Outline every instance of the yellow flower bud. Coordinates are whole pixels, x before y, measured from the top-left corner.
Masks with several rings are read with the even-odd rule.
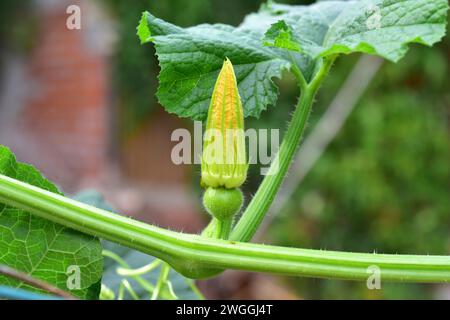
[[[216,188],[221,187],[230,188],[238,188],[245,182],[247,174],[247,168],[245,144],[244,123],[243,109],[232,64],[229,59],[226,59],[220,72],[217,79],[212,96],[207,119],[202,159],[202,169],[201,173],[203,186]]]

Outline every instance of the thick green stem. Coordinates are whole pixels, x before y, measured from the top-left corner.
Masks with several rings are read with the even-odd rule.
[[[314,96],[312,92],[304,91],[301,96],[284,139],[278,152],[276,160],[272,162],[270,169],[260,185],[256,193],[247,207],[242,216],[233,230],[230,239],[245,242],[250,241],[258,228],[273,201],[276,194],[285,176],[301,137],[310,112]]]
[[[196,273],[197,268],[206,267],[220,269],[234,269],[265,272],[289,275],[364,280],[371,274],[367,267],[374,266],[380,268],[382,281],[450,282],[450,256],[433,256],[370,254],[351,253],[304,249],[298,249],[212,239],[170,231],[140,222],[63,197],[5,176],[0,175],[0,202],[24,210],[41,217],[77,230],[118,243],[154,256],[167,262],[184,275],[195,278],[206,275]]]
[[[272,162],[271,166],[268,173],[263,180],[256,193],[244,212],[241,218],[233,230],[230,237],[231,240],[248,242],[253,237],[273,201],[286,174],[302,136],[314,101],[314,98],[323,79],[328,72],[334,59],[324,61],[317,74],[310,84],[306,85],[299,69],[294,64],[293,72],[297,79],[302,92],[291,121],[277,155],[276,160]]]
[[[232,222],[232,218],[228,218],[230,219],[219,221],[218,220],[217,227],[216,239],[221,239],[225,240],[228,239],[231,230]]]
[[[219,220],[219,219],[213,217],[211,221],[208,226],[202,233],[203,236],[215,239],[221,239],[225,240],[228,239],[231,230],[232,224],[233,219],[231,218],[223,220]]]

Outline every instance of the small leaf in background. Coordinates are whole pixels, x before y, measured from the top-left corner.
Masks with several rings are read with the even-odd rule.
[[[102,293],[101,297],[104,299],[142,299],[147,300],[152,298],[160,273],[163,262],[153,257],[135,250],[107,241],[102,241],[105,256],[104,267],[104,272],[102,282]],[[192,280],[184,277],[172,269],[170,269],[168,280],[169,285],[164,287],[159,295],[159,299],[176,299],[195,300],[203,297],[194,284]],[[84,190],[74,196],[74,199],[99,208],[113,212],[115,210],[108,204],[100,193],[94,190]],[[127,270],[129,274],[125,274]]]
[[[281,5],[271,1],[261,7],[259,11],[246,16],[242,24],[237,27],[220,24],[211,25],[204,24],[188,28],[178,27],[155,17],[146,11],[138,27],[138,35],[142,43],[154,42],[161,69],[159,78],[158,99],[168,112],[198,120],[205,120],[214,83],[224,59],[228,57],[235,67],[236,76],[244,108],[244,115],[258,117],[263,110],[277,102],[278,89],[271,79],[275,77],[280,78],[283,70],[289,69],[293,59],[308,82],[313,77],[317,60],[326,56],[359,52],[377,55],[395,62],[405,55],[410,43],[433,45],[445,35],[447,0],[422,0],[408,1],[386,0],[367,0],[363,1],[321,1],[309,6],[299,5]]]
[[[0,264],[4,264],[12,268],[25,272],[34,277],[45,281],[80,298],[87,299],[97,299],[99,295],[103,266],[102,248],[99,239],[92,237],[30,214],[22,210],[3,205],[0,209]],[[5,147],[0,146],[0,173],[52,192],[61,194],[53,184],[47,180],[32,166],[16,162],[15,158],[11,151]],[[0,284],[39,292],[43,292],[17,280],[0,275]],[[78,271],[80,276],[80,288],[76,290],[77,281],[67,283],[70,276],[75,276]],[[69,288],[73,283],[75,287]]]
[[[264,45],[276,47],[293,51],[301,52],[300,45],[292,39],[292,29],[282,20],[281,20],[271,25],[269,29],[265,34],[264,41]]]

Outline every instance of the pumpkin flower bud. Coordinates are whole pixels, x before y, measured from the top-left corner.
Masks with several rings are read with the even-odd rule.
[[[209,108],[204,139],[204,145],[202,159],[201,178],[202,186],[207,187],[232,189],[240,187],[245,182],[247,174],[246,151],[245,145],[244,122],[243,109],[232,64],[229,59],[226,59],[216,81]]]

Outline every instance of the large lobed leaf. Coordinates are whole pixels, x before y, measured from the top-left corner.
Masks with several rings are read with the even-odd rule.
[[[395,62],[405,55],[408,43],[417,43],[431,45],[440,40],[445,34],[446,14],[448,7],[447,0],[365,0],[361,1],[322,1],[309,6],[297,6],[283,5],[270,2],[262,6],[259,12],[248,15],[240,26],[236,27],[219,24],[211,25],[205,24],[189,28],[181,28],[157,18],[147,12],[144,13],[138,27],[138,34],[142,43],[154,42],[161,68],[159,89],[157,94],[160,102],[169,112],[185,117],[203,120],[206,116],[213,87],[223,61],[227,57],[231,60],[235,68],[239,89],[243,103],[245,116],[258,116],[265,109],[276,102],[278,91],[272,79],[279,76],[295,62],[308,81],[313,76],[316,60],[332,55],[360,52],[378,55]]]
[[[270,5],[267,9],[293,29],[294,37],[305,54],[315,58],[337,54],[346,54],[354,52],[360,52],[378,55],[394,62],[399,61],[406,53],[408,43],[418,43],[430,46],[437,42],[445,35],[446,13],[448,9],[447,0],[366,0],[364,1],[324,1],[308,7],[300,6]],[[313,32],[304,32],[309,29]],[[284,27],[278,25],[278,29]]]
[[[46,281],[63,290],[67,291],[80,298],[89,299],[98,299],[103,268],[102,248],[98,239],[30,214],[22,210],[0,204],[0,263],[24,272],[36,278]],[[43,177],[35,168],[29,165],[17,162],[11,151],[5,147],[0,146],[0,173],[5,175],[55,193],[60,193],[54,185]],[[68,266],[78,266],[80,271],[80,290],[69,290],[67,284],[68,276],[75,275]],[[12,287],[20,287],[35,291],[39,291],[17,280],[0,275],[0,283]]]
[[[223,24],[209,25],[201,25],[185,29],[180,28],[155,17],[146,11],[143,15],[138,31],[143,43],[150,41],[154,41],[161,68],[159,78],[160,84],[157,95],[160,102],[169,112],[175,113],[182,117],[189,117],[195,119],[205,119],[214,84],[225,57],[229,58],[234,65],[237,80],[246,115],[258,116],[262,108],[276,102],[277,94],[277,89],[271,78],[276,77],[281,77],[282,70],[289,67],[289,63],[275,55],[272,49],[262,46],[261,39],[261,34],[253,34]]]

